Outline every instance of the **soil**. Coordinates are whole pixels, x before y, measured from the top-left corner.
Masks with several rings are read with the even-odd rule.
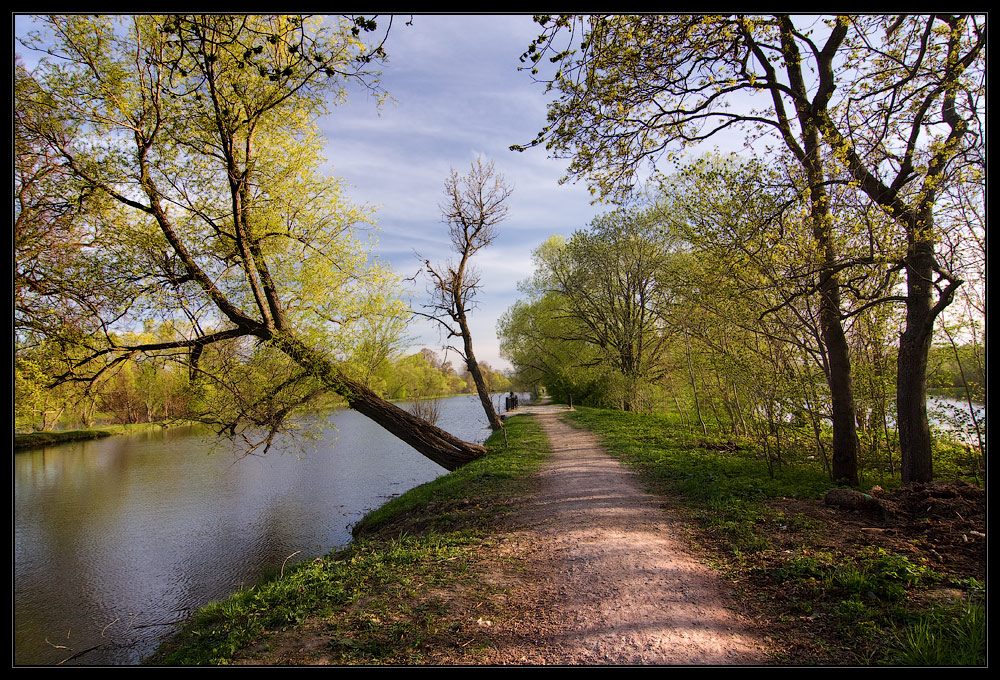
[[[553,451],[537,482],[536,492],[507,517],[496,538],[483,545],[472,568],[477,586],[426,595],[447,601],[460,637],[425,650],[424,663],[499,665],[856,665],[858,648],[830,643],[840,631],[827,628],[821,617],[790,614],[795,597],[767,576],[787,552],[806,543],[816,550],[846,551],[865,546],[883,547],[929,565],[946,576],[973,577],[985,584],[985,491],[964,483],[914,485],[889,493],[875,487],[861,506],[831,505],[818,501],[779,499],[770,503],[777,514],[796,520],[767,530],[772,546],[759,568],[740,572],[747,576],[732,583],[706,564],[720,555],[713,549],[711,533],[693,531],[683,509],[669,499],[648,494],[634,473],[606,454],[594,435],[561,421],[562,406],[532,406],[548,436]],[[267,657],[245,658],[242,663],[331,663],[315,649],[323,644],[320,629],[304,626],[271,640]],[[961,592],[942,588],[942,597],[961,598]]]

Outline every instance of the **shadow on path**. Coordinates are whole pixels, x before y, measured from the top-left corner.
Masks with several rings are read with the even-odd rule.
[[[677,537],[682,525],[663,508],[662,499],[644,491],[636,475],[605,452],[594,435],[563,422],[560,416],[568,407],[541,404],[518,408],[517,413],[532,413],[539,418],[551,444],[552,455],[540,475],[540,490],[518,511],[511,549],[529,583],[525,591],[533,601],[505,634],[513,638],[496,649],[499,663],[670,665],[755,665],[769,662],[763,642],[733,608],[735,603],[717,574],[694,558]]]

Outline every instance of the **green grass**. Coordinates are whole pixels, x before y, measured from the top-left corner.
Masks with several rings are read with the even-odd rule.
[[[986,607],[979,601],[966,604],[947,607],[939,607],[924,613],[915,620],[900,627],[894,632],[891,651],[886,662],[896,665],[935,666],[983,666],[986,662]]]
[[[201,609],[183,631],[159,651],[148,663],[168,665],[227,665],[252,644],[265,644],[275,632],[307,624],[321,629],[327,646],[318,652],[344,664],[421,664],[427,647],[473,643],[474,633],[454,625],[455,618],[472,615],[469,611],[456,612],[436,592],[452,593],[471,589],[489,597],[488,586],[478,581],[468,565],[478,550],[492,541],[486,520],[495,518],[524,493],[549,448],[536,419],[516,416],[507,422],[508,446],[504,446],[503,433],[495,433],[486,444],[490,453],[454,472],[409,491],[369,514],[356,528],[356,539],[344,549],[291,567],[272,578]]]
[[[269,631],[281,630],[299,625],[308,620],[325,620],[329,638],[342,647],[340,655],[345,663],[360,662],[375,663],[416,659],[419,645],[433,626],[433,618],[422,617],[423,624],[412,623],[406,604],[409,594],[419,585],[441,585],[455,580],[461,572],[461,565],[454,564],[477,542],[473,536],[428,534],[420,537],[405,537],[388,541],[359,541],[347,549],[292,568],[283,576],[254,586],[202,608],[177,640],[179,647],[158,662],[168,665],[227,665],[234,657]],[[406,649],[399,649],[398,640],[408,637]],[[393,625],[383,626],[382,621],[393,621]]]
[[[159,423],[144,423],[140,424],[102,426],[72,430],[42,431],[27,433],[14,433],[14,450],[44,447],[68,442],[90,440],[114,436],[128,435],[153,429],[159,429],[164,426]]]
[[[415,488],[393,499],[366,515],[354,528],[354,536],[391,533],[392,525],[401,524],[408,531],[419,525],[439,529],[458,524],[468,526],[506,509],[510,500],[516,501],[531,475],[541,464],[540,452],[548,451],[548,444],[543,432],[534,420],[516,417],[507,422],[507,448],[501,432],[494,433],[487,443],[490,454],[432,482]]]

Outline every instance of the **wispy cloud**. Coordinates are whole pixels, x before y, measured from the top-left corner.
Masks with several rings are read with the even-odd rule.
[[[568,235],[585,225],[603,209],[591,205],[589,192],[583,186],[558,184],[567,162],[548,158],[542,148],[521,153],[509,151],[510,144],[528,143],[545,123],[546,97],[542,87],[518,69],[518,58],[538,32],[529,15],[417,15],[411,27],[396,19],[387,47],[391,59],[383,72],[383,84],[395,100],[377,112],[369,98],[361,97],[347,105],[334,108],[322,126],[328,140],[327,154],[332,172],[352,185],[351,197],[360,202],[378,206],[379,252],[402,276],[411,276],[421,264],[412,251],[436,263],[450,256],[446,227],[442,224],[440,208],[445,181],[452,168],[462,174],[478,156],[495,161],[497,169],[514,188],[508,217],[495,244],[478,255],[475,263],[482,276],[482,287],[471,322],[478,356],[492,365],[506,365],[499,357],[495,331],[498,318],[518,297],[516,282],[531,275],[531,251],[555,232]],[[438,331],[431,324],[416,322],[411,332],[417,338],[413,349],[438,344]],[[424,292],[421,283],[412,288],[418,300]]]

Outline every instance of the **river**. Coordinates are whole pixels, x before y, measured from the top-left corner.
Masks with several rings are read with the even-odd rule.
[[[281,443],[264,456],[242,456],[235,445],[192,425],[140,435],[66,444],[14,453],[14,664],[19,665],[129,665],[149,655],[194,609],[251,584],[287,564],[321,555],[350,542],[350,527],[366,513],[392,497],[447,472],[354,411],[337,411],[321,426],[319,439]],[[483,442],[490,432],[477,396],[460,396],[440,400],[439,426],[468,441]]]

